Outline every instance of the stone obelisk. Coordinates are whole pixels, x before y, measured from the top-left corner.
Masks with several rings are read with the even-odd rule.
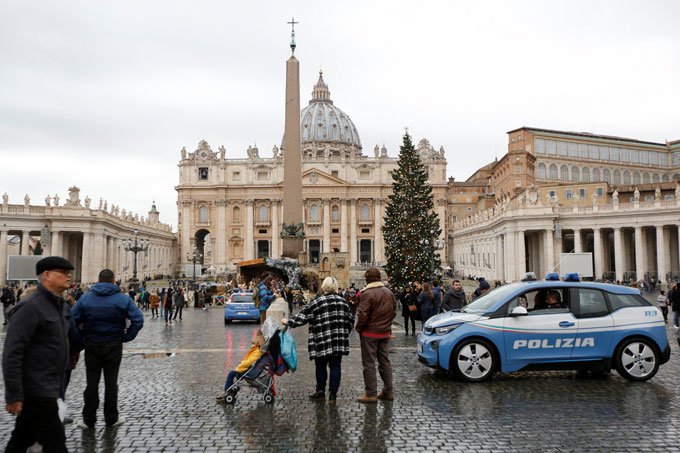
[[[284,149],[283,155],[284,162],[283,201],[282,229],[281,233],[282,243],[282,256],[297,259],[299,254],[303,249],[304,227],[302,221],[302,178],[301,145],[300,106],[299,70],[299,63],[293,54],[296,48],[294,26],[297,22],[293,20],[288,23],[292,25],[291,44],[292,53],[286,64],[286,83]]]

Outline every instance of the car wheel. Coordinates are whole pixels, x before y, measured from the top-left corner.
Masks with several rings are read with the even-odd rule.
[[[480,382],[489,379],[493,374],[496,367],[496,359],[493,348],[488,342],[480,339],[472,339],[460,343],[455,349],[450,362],[450,368],[453,372],[454,376],[472,382]]]
[[[617,371],[624,378],[635,381],[644,381],[650,379],[657,373],[659,366],[659,354],[654,346],[648,340],[641,338],[628,339],[617,348]]]
[[[224,324],[226,325],[231,323],[233,321],[225,318],[224,320]]]

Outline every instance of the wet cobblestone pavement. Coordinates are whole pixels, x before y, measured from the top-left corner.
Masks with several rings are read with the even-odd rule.
[[[417,363],[415,336],[406,337],[397,326],[392,355],[396,401],[365,406],[354,401],[363,391],[357,335],[353,333],[351,355],[343,360],[343,377],[337,404],[311,401],[307,395],[314,390],[314,368],[306,352],[306,326],[293,331],[298,345],[299,371],[277,379],[278,396],[273,405],[266,405],[251,388],[243,389],[233,407],[215,403],[227,373],[243,356],[257,327],[253,324],[223,324],[220,307],[209,310],[186,309],[183,321],[168,326],[146,314],[146,323],[137,340],[126,345],[120,376],[119,409],[126,422],[118,428],[104,428],[101,411],[96,429],[84,431],[78,428],[85,380],[83,358],[73,375],[66,397],[76,422],[66,427],[69,451],[89,452],[126,452],[333,451],[565,451],[677,451],[680,432],[679,351],[672,331],[668,328],[673,350],[671,359],[650,382],[636,383],[625,381],[614,372],[606,378],[582,378],[571,372],[518,373],[498,376],[486,384],[458,383]],[[0,416],[0,448],[4,448],[14,423],[13,417],[4,412]],[[0,340],[4,345],[4,329],[0,331]]]

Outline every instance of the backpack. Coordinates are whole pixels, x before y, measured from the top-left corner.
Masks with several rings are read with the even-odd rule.
[[[256,287],[253,294],[253,299],[255,307],[258,309],[261,303],[259,291],[259,287]]]

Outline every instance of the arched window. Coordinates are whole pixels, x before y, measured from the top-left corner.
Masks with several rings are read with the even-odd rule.
[[[232,215],[233,219],[234,222],[239,223],[241,220],[241,215],[240,208],[237,206],[235,206],[232,211]]]
[[[655,173],[652,176],[652,183],[658,184],[660,181],[659,174]]]
[[[203,223],[208,222],[208,208],[205,206],[201,206],[199,209],[199,222]]]
[[[549,179],[553,180],[557,180],[557,167],[555,164],[551,164],[549,168]]]
[[[337,205],[333,205],[331,209],[331,220],[334,222],[336,222],[340,220],[340,214],[339,209]]]
[[[615,184],[621,184],[621,174],[619,170],[618,169],[613,171],[613,179],[612,183]]]
[[[629,171],[627,170],[625,170],[623,174],[623,184],[628,185],[632,184],[631,183],[631,175]]]
[[[600,172],[599,168],[595,168],[594,167],[592,175],[594,177],[592,178],[593,182],[600,182],[601,180]]]
[[[648,172],[644,172],[643,175],[643,184],[650,184],[651,182],[650,176]]]
[[[320,210],[319,205],[313,203],[310,207],[310,220],[313,221],[320,221]]]
[[[566,165],[562,165],[560,169],[560,179],[564,181],[568,181],[569,179],[569,170],[567,166]]]
[[[641,182],[641,178],[640,173],[636,171],[635,173],[634,171],[632,183],[635,185],[639,185]]]
[[[663,174],[662,177],[662,182],[669,182],[669,175],[667,174]]]
[[[609,183],[613,182],[611,180],[611,174],[609,169],[605,169],[603,172],[603,178],[605,182]]]
[[[584,182],[590,182],[590,172],[588,167],[583,167],[581,173],[583,183]]]
[[[370,209],[368,205],[369,204],[362,204],[360,207],[360,220],[365,221],[371,220],[370,219]]]
[[[574,182],[579,182],[579,168],[575,166],[573,166],[571,171],[572,173],[571,175],[573,183]]]
[[[539,180],[540,179],[545,179],[546,177],[546,167],[544,163],[539,163],[537,171]]]
[[[268,207],[265,205],[260,205],[258,209],[258,221],[259,221],[263,222],[268,220]]]

